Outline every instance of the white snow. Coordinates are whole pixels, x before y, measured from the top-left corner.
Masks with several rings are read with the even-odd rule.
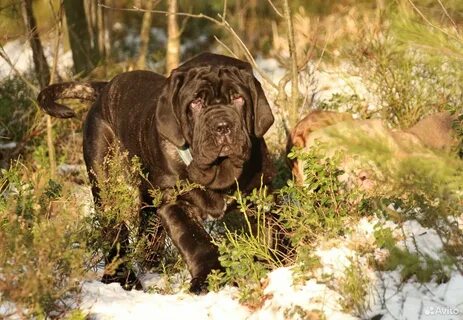
[[[172,295],[151,294],[138,291],[124,291],[119,284],[113,284],[103,285],[99,282],[94,281],[85,283],[83,287],[83,300],[81,308],[89,311],[90,318],[95,319],[154,319],[179,319],[183,318],[192,320],[197,319],[245,319],[250,314],[246,307],[240,305],[235,297],[237,289],[233,288],[226,288],[217,293],[211,292],[203,296],[197,296],[185,293],[179,293]]]
[[[17,144],[16,142],[9,142],[7,143],[0,143],[0,150],[7,150],[16,148]]]
[[[449,282],[439,284],[435,282],[419,283],[413,278],[402,282],[399,270],[380,272],[369,267],[367,259],[358,252],[352,249],[360,238],[364,237],[370,245],[374,246],[373,232],[378,224],[405,233],[404,241],[412,252],[416,244],[421,252],[437,258],[442,250],[442,243],[433,230],[423,227],[416,221],[407,221],[401,227],[392,222],[372,217],[361,219],[350,234],[338,241],[320,245],[316,251],[322,266],[307,280],[303,282],[294,280],[293,270],[289,267],[279,268],[269,273],[266,279],[262,279],[264,286],[261,306],[251,308],[239,303],[237,288],[227,286],[218,292],[211,292],[202,296],[193,296],[180,286],[174,287],[175,294],[148,293],[137,291],[126,292],[117,284],[106,285],[97,281],[87,282],[83,285],[81,310],[88,313],[91,319],[150,319],[154,317],[174,319],[185,316],[189,319],[250,319],[254,320],[281,319],[302,319],[306,316],[321,314],[328,319],[355,319],[372,317],[379,314],[383,315],[383,319],[443,319],[461,319],[463,312],[463,275],[456,271],[451,272]],[[361,316],[344,311],[342,305],[343,297],[339,290],[339,282],[344,276],[344,270],[351,265],[354,257],[369,281],[366,314]],[[143,282],[145,288],[151,287],[161,289],[166,286],[166,277],[159,274],[144,275]],[[383,249],[376,248],[374,256]],[[179,275],[183,280],[186,275]]]
[[[17,39],[7,43],[3,46],[3,50],[10,60],[16,71],[22,74],[29,72],[33,69],[32,51],[28,41]],[[62,47],[59,48],[57,70],[60,75],[66,74],[73,66],[72,55],[71,51],[64,52]],[[2,58],[0,58],[0,79],[14,75],[14,71],[8,63]],[[50,66],[52,65],[54,55],[53,53],[54,43],[43,41],[45,55]]]

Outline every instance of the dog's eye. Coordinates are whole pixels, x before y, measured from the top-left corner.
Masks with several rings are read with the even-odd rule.
[[[234,105],[238,107],[242,107],[244,104],[244,98],[240,95],[237,94],[232,96],[232,101]]]
[[[204,105],[204,100],[201,98],[195,98],[190,104],[190,108],[194,111],[196,112],[201,110]]]

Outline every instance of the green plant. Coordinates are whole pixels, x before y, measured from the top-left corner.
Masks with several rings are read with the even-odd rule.
[[[294,150],[289,154],[290,158],[297,158],[305,163],[303,168],[305,179],[303,185],[298,187],[293,181],[288,181],[288,185],[280,190],[279,195],[281,202],[278,209],[278,214],[280,221],[287,231],[287,236],[290,240],[300,262],[309,261],[312,265],[311,252],[317,240],[321,237],[329,238],[344,234],[347,220],[359,214],[356,204],[357,192],[345,192],[346,188],[345,184],[338,179],[343,172],[339,169],[339,155],[331,158],[322,156],[318,147],[310,150]]]
[[[367,101],[356,94],[347,95],[336,93],[328,100],[324,100],[319,102],[317,108],[324,110],[348,112],[354,114],[358,114],[362,119],[366,119],[372,117],[372,111],[368,109],[368,105]]]
[[[240,289],[240,300],[249,304],[258,304],[262,295],[262,288],[260,280],[265,277],[266,273],[271,269],[284,265],[279,258],[277,249],[272,241],[272,231],[270,213],[274,203],[273,196],[268,193],[267,187],[263,186],[253,190],[251,194],[244,196],[239,190],[235,193],[234,199],[237,203],[238,209],[243,216],[245,223],[242,230],[236,230],[232,231],[225,226],[225,234],[215,241],[219,248],[221,265],[225,268],[224,272],[214,272],[208,277],[209,287],[212,290],[216,290],[222,285],[228,283],[235,283]]]
[[[21,79],[14,77],[0,81],[0,139],[5,139],[18,142],[30,131],[35,120],[36,114],[36,109],[32,102],[34,93]]]
[[[172,188],[165,190],[153,187],[149,191],[153,200],[153,204],[145,204],[142,210],[139,194],[139,184],[144,183],[150,184],[147,177],[142,173],[140,160],[136,157],[130,158],[128,152],[122,150],[116,144],[105,158],[100,168],[96,169],[97,182],[99,197],[94,213],[87,218],[87,236],[89,247],[93,250],[95,264],[116,251],[116,258],[105,266],[108,275],[116,271],[121,264],[125,264],[127,267],[144,271],[153,269],[167,274],[176,274],[180,270],[178,254],[175,248],[166,239],[159,216],[155,212],[157,208],[168,203],[175,202],[178,197],[196,188],[203,188],[202,186],[186,181],[178,181]],[[165,288],[161,290],[172,290]],[[174,278],[167,276],[168,279]]]
[[[43,171],[31,171],[20,162],[16,162],[7,170],[2,170],[0,181],[0,266],[1,271],[0,284],[0,301],[15,303],[18,313],[25,317],[44,318],[52,314],[64,316],[70,307],[64,302],[80,290],[79,282],[85,273],[85,262],[88,257],[82,234],[83,222],[77,205],[72,203],[69,197],[70,190],[57,181],[47,179]]]
[[[393,220],[397,223],[402,223],[407,220],[417,220],[422,226],[434,229],[440,237],[449,256],[459,256],[463,247],[461,226],[457,222],[463,211],[462,193],[463,179],[463,161],[455,156],[443,153],[437,153],[431,150],[419,150],[418,148],[406,156],[394,157],[388,146],[373,137],[365,137],[357,136],[357,139],[343,138],[337,142],[345,147],[345,154],[354,155],[363,160],[362,163],[369,166],[375,170],[381,178],[381,186],[371,195],[365,195],[362,202],[366,209]],[[463,267],[459,259],[453,259],[453,267],[459,270]]]
[[[446,282],[449,276],[449,273],[456,260],[449,255],[444,254],[439,259],[435,259],[427,255],[421,253],[415,248],[407,248],[399,247],[397,239],[393,235],[391,228],[384,228],[378,225],[375,228],[375,238],[379,247],[387,249],[389,253],[386,259],[377,265],[377,269],[388,271],[400,268],[400,273],[403,282],[414,276],[418,281],[423,283],[431,281],[433,279],[439,283]]]
[[[110,274],[116,270],[121,263],[126,263],[130,266],[134,261],[135,253],[144,252],[139,246],[147,243],[139,236],[139,222],[140,224],[138,186],[141,182],[141,172],[139,159],[135,157],[129,159],[128,153],[120,150],[119,146],[115,146],[104,160],[100,168],[96,168],[97,183],[99,191],[99,197],[94,214],[88,217],[88,238],[89,245],[98,257],[96,261],[100,260],[114,250],[118,252],[121,250],[125,251],[121,256],[105,266],[106,272]]]
[[[261,281],[269,270],[286,265],[296,265],[296,279],[303,279],[305,273],[318,267],[320,263],[313,252],[318,239],[333,237],[344,234],[347,229],[347,220],[353,218],[356,208],[353,201],[353,193],[344,192],[343,183],[338,181],[338,176],[342,173],[337,167],[336,159],[324,158],[315,151],[296,150],[290,156],[305,160],[304,171],[306,178],[304,186],[297,186],[290,180],[287,185],[273,195],[269,195],[266,188],[255,189],[250,195],[245,197],[238,191],[234,197],[240,211],[244,215],[245,227],[241,230],[230,231],[226,226],[225,235],[217,241],[220,253],[220,260],[225,272],[213,272],[209,277],[210,288],[217,290],[223,283],[233,283],[239,286],[241,300],[253,305],[260,303],[262,292]]]
[[[366,301],[366,297],[368,293],[369,282],[365,275],[364,271],[361,265],[355,260],[351,258],[351,263],[349,267],[347,267],[344,273],[344,277],[340,283],[340,293],[342,294],[343,298],[342,304],[345,310],[352,311],[357,315],[362,316],[368,308]]]
[[[358,72],[363,78],[369,92],[375,95],[378,103],[374,106],[374,113],[394,127],[407,128],[413,125],[423,117],[429,114],[445,110],[456,112],[461,111],[461,104],[463,97],[463,92],[459,84],[463,79],[463,72],[461,66],[461,59],[450,53],[456,46],[461,53],[461,40],[456,42],[455,37],[444,35],[443,29],[432,28],[419,23],[402,10],[394,7],[394,10],[388,10],[386,16],[389,22],[389,27],[360,41],[357,49],[349,53],[355,56],[354,62]],[[425,39],[434,39],[436,43],[432,44]]]

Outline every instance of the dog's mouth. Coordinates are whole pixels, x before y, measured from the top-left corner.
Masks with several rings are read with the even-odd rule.
[[[218,156],[218,158],[229,157],[230,153],[231,153],[231,149],[230,145],[222,145],[222,147],[220,149]]]
[[[220,156],[220,154],[212,164],[213,165],[219,166],[220,165],[227,159],[230,157],[228,156]]]

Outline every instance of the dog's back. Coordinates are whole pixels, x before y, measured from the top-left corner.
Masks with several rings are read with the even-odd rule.
[[[306,141],[311,133],[322,128],[341,122],[353,120],[352,115],[347,113],[341,113],[337,112],[316,110],[310,113],[300,120],[292,131],[288,139],[287,146],[287,150],[288,152],[294,147],[302,148],[306,146]]]
[[[454,127],[453,129],[454,116],[447,112],[440,112],[426,117],[421,120],[412,127],[406,130],[405,131],[415,135],[415,136],[419,138],[424,145],[429,148],[449,152],[455,149],[458,145],[458,140]]]
[[[309,138],[312,133],[318,130],[335,124],[340,122],[353,120],[352,115],[347,113],[342,113],[329,111],[315,110],[307,115],[297,123],[295,127],[291,132],[288,138],[286,149],[287,153],[291,151],[293,147],[302,148],[307,148],[308,147]],[[297,159],[288,160],[292,172],[297,181],[303,180],[303,166]]]
[[[358,120],[353,120],[351,114],[323,111],[316,111],[310,113],[297,124],[288,140],[287,149],[288,153],[293,146],[310,150],[315,141],[329,142],[331,146],[337,149],[342,148],[342,144],[335,137],[342,136],[347,142],[363,136],[372,138],[381,142],[386,146],[392,156],[396,158],[401,158],[420,153],[427,154],[433,151],[443,151],[448,153],[457,149],[460,142],[454,128],[455,117],[446,111],[427,116],[410,128],[405,130],[391,129],[380,119]],[[298,183],[302,185],[304,177],[302,161],[295,159],[289,162],[293,175]]]

